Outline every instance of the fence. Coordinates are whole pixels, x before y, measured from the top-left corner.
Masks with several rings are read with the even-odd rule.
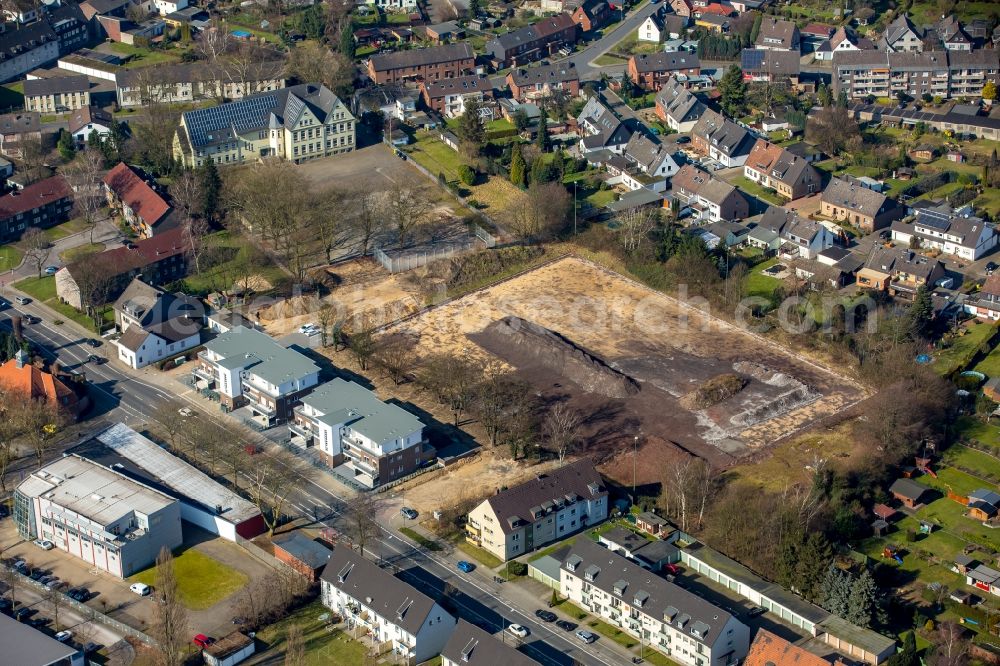
[[[395,257],[389,255],[380,248],[375,248],[373,255],[378,262],[390,273],[402,272],[418,268],[436,260],[448,258],[469,251],[475,244],[475,239],[471,239],[464,243],[452,243],[436,249],[432,249],[411,251]]]
[[[474,223],[473,228],[473,232],[476,237],[484,242],[487,248],[492,248],[496,246],[497,242],[496,238],[480,226]]]

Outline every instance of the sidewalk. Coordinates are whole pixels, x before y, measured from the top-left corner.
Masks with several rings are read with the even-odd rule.
[[[52,243],[44,262],[45,265],[63,266],[63,262],[58,258],[61,253],[79,246],[89,244],[91,239],[90,230],[85,230],[58,239]],[[110,216],[96,223],[93,237],[94,243],[107,243],[121,236],[121,232]],[[35,267],[27,264],[27,259],[23,257],[21,263],[16,267],[0,275],[0,286],[5,286],[27,277],[32,277],[36,275]]]

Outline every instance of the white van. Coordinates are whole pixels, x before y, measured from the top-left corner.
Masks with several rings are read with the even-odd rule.
[[[151,587],[145,584],[141,583],[135,583],[130,586],[130,590],[134,593],[140,596],[148,596],[151,592]]]

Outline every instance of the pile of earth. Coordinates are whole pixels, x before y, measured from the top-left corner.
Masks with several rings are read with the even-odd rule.
[[[504,359],[519,369],[529,367],[541,367],[554,374],[562,376],[578,385],[583,391],[613,398],[624,398],[637,394],[640,389],[639,384],[632,378],[611,367],[602,360],[558,333],[516,316],[508,316],[487,326],[484,331],[467,336],[486,350]]]
[[[263,321],[273,321],[295,316],[309,314],[318,311],[321,307],[322,301],[314,295],[303,295],[282,300],[262,308],[256,312],[256,316]]]

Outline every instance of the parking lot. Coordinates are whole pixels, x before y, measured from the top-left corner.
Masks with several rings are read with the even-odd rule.
[[[375,192],[415,179],[419,182],[424,182],[425,178],[414,169],[408,162],[398,158],[387,145],[379,143],[358,149],[349,153],[320,159],[304,163],[296,167],[319,189],[334,187],[340,188],[358,186],[366,192]]]

